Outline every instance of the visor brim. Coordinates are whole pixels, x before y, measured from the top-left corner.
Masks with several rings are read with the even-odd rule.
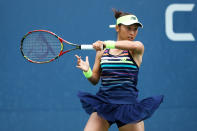
[[[139,25],[139,27],[143,28],[143,25],[139,22],[121,22],[123,23],[119,23],[127,26],[129,25],[133,25],[135,24]]]

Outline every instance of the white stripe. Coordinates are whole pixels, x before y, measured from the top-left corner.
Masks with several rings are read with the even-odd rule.
[[[130,59],[130,57],[102,57],[101,60],[114,59],[124,59],[122,58],[126,59]]]
[[[101,61],[100,64],[107,63],[128,63],[133,64],[133,62],[131,61]]]

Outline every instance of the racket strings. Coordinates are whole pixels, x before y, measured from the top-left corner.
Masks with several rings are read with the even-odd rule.
[[[59,39],[57,37],[49,33],[45,32],[32,32],[31,34],[27,35],[23,41],[22,49],[25,56],[26,57],[29,59],[31,59],[33,61],[43,62],[44,61],[50,61],[52,59],[56,58],[59,54],[62,48]]]

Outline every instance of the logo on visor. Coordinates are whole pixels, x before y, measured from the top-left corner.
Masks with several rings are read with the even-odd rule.
[[[132,16],[131,19],[132,20],[136,20],[136,17]]]

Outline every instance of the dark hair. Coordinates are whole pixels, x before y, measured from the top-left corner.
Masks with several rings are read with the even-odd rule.
[[[129,15],[133,15],[130,13],[124,12],[117,10],[114,8],[112,10],[114,13],[115,18],[117,19],[122,16]]]

